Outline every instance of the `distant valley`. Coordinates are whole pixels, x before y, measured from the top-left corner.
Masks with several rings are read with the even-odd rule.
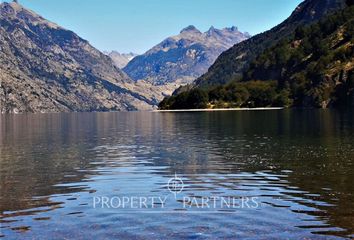
[[[73,32],[45,19],[38,14],[20,5],[17,1],[0,3],[0,113],[27,113],[102,111],[128,111],[157,109],[158,105],[164,109],[250,107],[310,107],[323,108],[350,105],[354,104],[354,46],[353,0],[305,0],[294,11],[288,19],[266,32],[253,36],[234,27],[219,29],[212,27],[204,33],[192,25],[181,30],[179,34],[167,38],[143,54],[111,52],[101,52]]]
[[[205,73],[220,53],[237,43],[251,37],[246,33],[240,33],[236,27],[219,30],[212,27],[204,34],[192,26],[183,29],[179,35],[168,38],[141,56],[132,53],[128,54],[122,54],[115,51],[103,53],[91,46],[88,41],[81,38],[73,32],[45,19],[38,14],[20,5],[17,1],[1,3],[0,8],[0,109],[1,113],[47,112],[114,111],[147,110],[154,109],[163,98],[171,94],[180,86],[191,82],[196,78]]]

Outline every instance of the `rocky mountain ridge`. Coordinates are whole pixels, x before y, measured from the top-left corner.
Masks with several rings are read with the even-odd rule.
[[[5,2],[0,4],[0,112],[16,113],[21,112],[51,112],[74,111],[111,111],[151,109],[161,97],[161,93],[156,88],[152,89],[150,84],[143,82],[137,84],[118,68],[114,64],[111,59],[90,45],[88,41],[84,40],[71,31],[65,29],[47,20],[16,2],[9,3]]]
[[[206,72],[220,54],[235,44],[245,40],[251,36],[247,33],[242,33],[235,27],[220,29],[212,27],[206,32],[203,33],[194,26],[188,26],[181,31],[178,35],[170,37],[166,39],[142,55],[135,57],[123,70],[133,79],[138,81],[143,79],[155,85],[163,85],[167,83],[176,83],[183,84],[190,83],[196,78]]]

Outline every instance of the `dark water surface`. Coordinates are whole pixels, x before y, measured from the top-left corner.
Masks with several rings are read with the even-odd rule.
[[[187,113],[89,113],[0,116],[0,236],[7,239],[184,239],[330,239],[354,237],[354,113],[345,112],[308,110],[278,111]],[[96,204],[98,200],[130,198],[134,196],[138,198],[166,197],[166,204],[157,203],[153,206],[126,207]],[[253,199],[258,205],[240,204],[234,206],[199,204],[193,200],[211,199]],[[168,185],[169,180],[176,175],[184,182],[179,185]],[[191,199],[186,206],[184,199]]]

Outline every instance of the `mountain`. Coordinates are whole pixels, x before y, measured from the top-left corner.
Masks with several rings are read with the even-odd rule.
[[[233,107],[312,107],[320,108],[337,107],[349,107],[354,106],[354,5],[354,1],[341,2],[337,1],[307,0],[297,8],[293,15],[285,22],[289,25],[293,21],[302,23],[295,28],[288,28],[287,34],[271,45],[263,35],[263,43],[266,42],[269,46],[264,48],[261,53],[248,59],[242,67],[229,66],[231,59],[218,66],[223,68],[225,72],[220,71],[219,80],[206,83],[202,82],[188,90],[180,92],[174,96],[165,99],[159,106],[163,109]],[[310,18],[319,15],[318,9],[322,9],[323,17],[318,17],[318,21],[308,22]],[[231,77],[227,72],[236,69],[234,73],[241,69],[239,77]],[[210,76],[214,75],[213,67],[209,71]],[[259,41],[260,36],[256,36],[254,41]],[[273,35],[270,35],[271,42],[275,39]],[[233,56],[234,61],[240,61],[237,57]],[[253,46],[251,38],[248,45]]]
[[[277,87],[287,92],[288,97],[294,106],[317,107],[327,108],[333,106],[342,107],[340,106],[354,105],[354,7],[350,7],[333,15],[328,16],[317,23],[310,26],[298,27],[292,35],[287,39],[282,40],[273,47],[267,49],[251,63],[244,75],[244,81],[250,81],[255,80],[268,81],[277,80]]]
[[[252,61],[267,48],[274,46],[277,42],[292,33],[298,26],[315,22],[324,16],[336,10],[341,9],[346,6],[346,0],[306,0],[298,6],[289,18],[277,26],[270,30],[255,36],[241,43],[236,45],[222,54],[210,68],[208,72],[195,81],[195,85],[200,86],[206,86],[224,84],[232,80],[238,80],[242,78],[243,71],[248,67],[250,62]]]
[[[207,32],[203,33],[193,26],[189,26],[181,31],[179,35],[170,37],[166,39],[142,55],[134,58],[123,70],[133,79],[137,81],[143,79],[155,85],[161,85],[173,82],[182,83],[190,83],[196,78],[206,72],[220,54],[235,44],[240,42],[250,37],[249,33],[241,33],[236,27],[220,29],[222,30],[211,27]]]
[[[116,51],[111,51],[113,52],[103,52],[111,58],[117,67],[121,69],[125,67],[134,57],[138,56],[138,54],[132,53],[126,53],[128,54],[122,53],[122,54]]]
[[[0,7],[0,112],[50,112],[73,111],[101,111],[150,109],[159,100],[159,93],[149,91],[150,86],[143,82],[137,84],[118,68],[114,64],[110,58],[91,46],[88,42],[74,33],[46,20],[34,12],[23,7],[15,1],[11,3],[3,2]]]

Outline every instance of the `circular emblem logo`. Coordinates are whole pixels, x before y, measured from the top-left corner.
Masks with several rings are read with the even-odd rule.
[[[184,188],[184,184],[181,178],[178,177],[176,173],[173,179],[172,177],[168,182],[168,185],[167,185],[170,192],[176,195],[177,194],[182,192]]]

